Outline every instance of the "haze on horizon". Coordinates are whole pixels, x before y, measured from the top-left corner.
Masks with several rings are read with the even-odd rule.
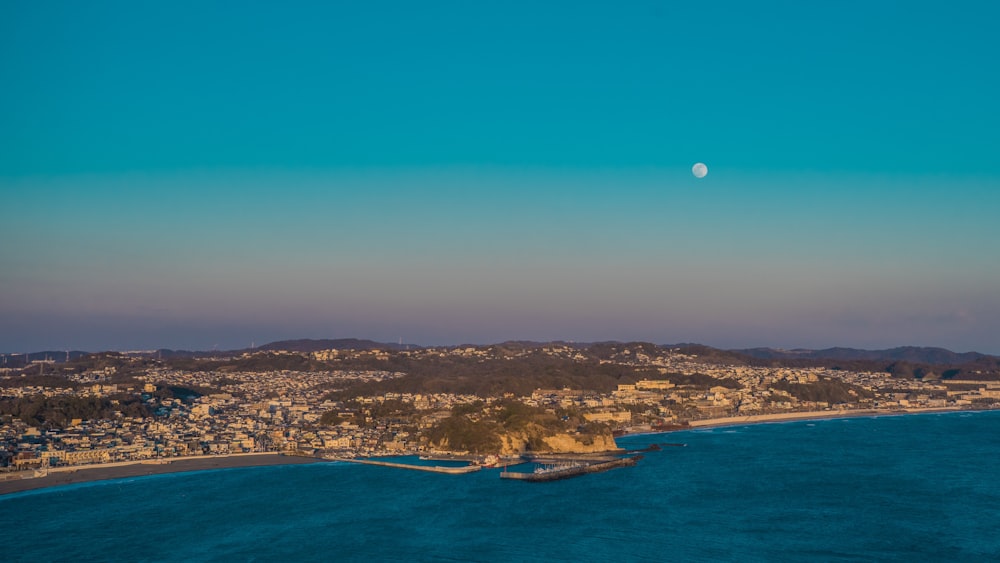
[[[0,196],[0,352],[60,349],[236,348],[280,339],[356,337],[430,345],[530,340],[697,342],[725,348],[764,346],[791,348],[933,346],[1000,354],[1000,76],[995,72],[997,4],[969,1],[933,8],[887,2],[812,4],[722,1],[688,7],[641,1],[623,8],[601,3],[499,4],[372,2],[356,7],[305,2],[292,8],[194,3],[148,6],[122,2],[0,4]],[[712,172],[700,181],[690,174],[694,162],[705,162]]]

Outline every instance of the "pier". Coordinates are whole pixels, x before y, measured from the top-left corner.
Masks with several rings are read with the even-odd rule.
[[[504,471],[499,475],[503,479],[510,479],[534,482],[544,482],[570,478],[590,473],[597,473],[620,467],[634,466],[642,455],[633,457],[617,458],[606,461],[601,461],[594,463],[587,463],[569,466],[564,469],[558,468],[540,472],[529,473]]]
[[[332,461],[341,461],[345,462],[398,468],[446,474],[464,474],[474,472],[481,470],[481,466],[473,465],[455,467],[433,466],[415,465],[411,464],[363,459],[331,458]]]

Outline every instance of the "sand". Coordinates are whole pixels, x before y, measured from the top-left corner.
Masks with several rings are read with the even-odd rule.
[[[170,463],[143,463],[82,465],[50,471],[47,476],[34,478],[5,480],[0,481],[0,495],[42,488],[94,481],[160,474],[229,468],[310,463],[323,462],[323,459],[281,455],[274,453],[258,454],[203,456],[184,458],[173,458]]]
[[[937,407],[933,408],[910,408],[893,410],[875,409],[840,410],[820,411],[807,411],[728,417],[698,420],[689,421],[689,428],[728,426],[763,423],[822,419],[837,419],[857,417],[887,416],[939,412],[951,412],[965,410],[955,407]]]
[[[957,412],[973,412],[992,409],[957,407],[930,407],[926,408],[900,408],[892,410],[884,409],[856,409],[813,411],[798,411],[794,412],[738,416],[693,420],[684,425],[676,425],[667,430],[660,430],[649,428],[643,428],[627,432],[623,435],[636,435],[659,434],[693,430],[701,428],[711,428],[757,424],[788,422],[825,419],[841,419],[863,417],[897,416],[911,414]]]

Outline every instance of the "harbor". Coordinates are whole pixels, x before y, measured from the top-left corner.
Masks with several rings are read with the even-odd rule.
[[[540,467],[533,472],[512,472],[505,469],[500,475],[501,479],[510,479],[531,482],[545,482],[571,478],[591,473],[602,472],[617,468],[634,466],[643,456],[639,455],[628,457],[614,458],[597,461],[589,460],[564,462]]]
[[[663,447],[684,447],[683,443],[655,443],[641,449],[613,451],[589,454],[524,454],[514,457],[487,456],[467,454],[437,454],[396,458],[391,461],[383,459],[324,457],[326,461],[336,461],[444,474],[459,475],[478,472],[484,469],[503,468],[499,473],[501,479],[535,482],[549,482],[636,465],[645,453],[662,451]],[[510,467],[534,466],[533,470],[511,471]],[[452,465],[439,465],[432,462],[444,462]]]

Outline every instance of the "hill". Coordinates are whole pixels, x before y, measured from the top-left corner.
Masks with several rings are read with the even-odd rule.
[[[58,363],[79,358],[89,353],[76,350],[70,351],[54,351],[50,350],[27,353],[6,353],[0,354],[0,367],[9,368],[19,368],[24,366],[33,361],[53,361]]]
[[[288,340],[272,342],[258,347],[258,351],[276,351],[313,352],[332,349],[343,350],[371,350],[376,349],[391,350],[417,349],[421,346],[392,343],[382,343],[364,339],[348,338],[344,339],[306,339]]]
[[[76,372],[97,367],[118,367],[121,374],[143,366],[141,360],[162,362],[183,370],[256,371],[284,370],[303,371],[342,369],[384,370],[423,376],[425,391],[467,391],[471,386],[480,391],[487,387],[494,391],[507,387],[512,391],[531,384],[548,387],[585,384],[584,389],[605,389],[627,379],[646,376],[637,359],[682,355],[710,364],[796,368],[821,367],[852,371],[887,372],[899,377],[1000,380],[1000,357],[971,352],[959,353],[932,347],[900,347],[883,350],[868,350],[840,347],[817,350],[760,348],[725,350],[694,343],[660,345],[647,342],[624,342],[611,341],[588,343],[557,341],[550,342],[508,341],[499,344],[451,346],[432,348],[347,338],[343,339],[302,339],[271,342],[252,350],[207,351],[161,350],[146,352],[69,353],[70,361],[66,366]],[[356,351],[361,354],[331,362],[306,357],[312,352],[331,349]],[[62,365],[65,361],[67,352],[38,352],[30,355],[30,359],[50,359]],[[3,355],[4,367],[18,369],[24,365],[25,355]],[[635,366],[626,373],[606,367],[606,363]],[[389,353],[389,357],[377,357],[369,353],[375,350]],[[467,358],[459,358],[465,349],[478,351]],[[48,371],[40,365],[38,375]]]
[[[849,361],[882,361],[893,362],[902,361],[914,363],[936,365],[960,365],[975,362],[981,359],[992,357],[975,352],[957,353],[946,349],[934,347],[917,347],[907,346],[881,350],[871,350],[837,347],[819,350],[801,349],[785,350],[770,348],[759,348],[730,350],[733,352],[754,358],[772,360],[826,360]]]

